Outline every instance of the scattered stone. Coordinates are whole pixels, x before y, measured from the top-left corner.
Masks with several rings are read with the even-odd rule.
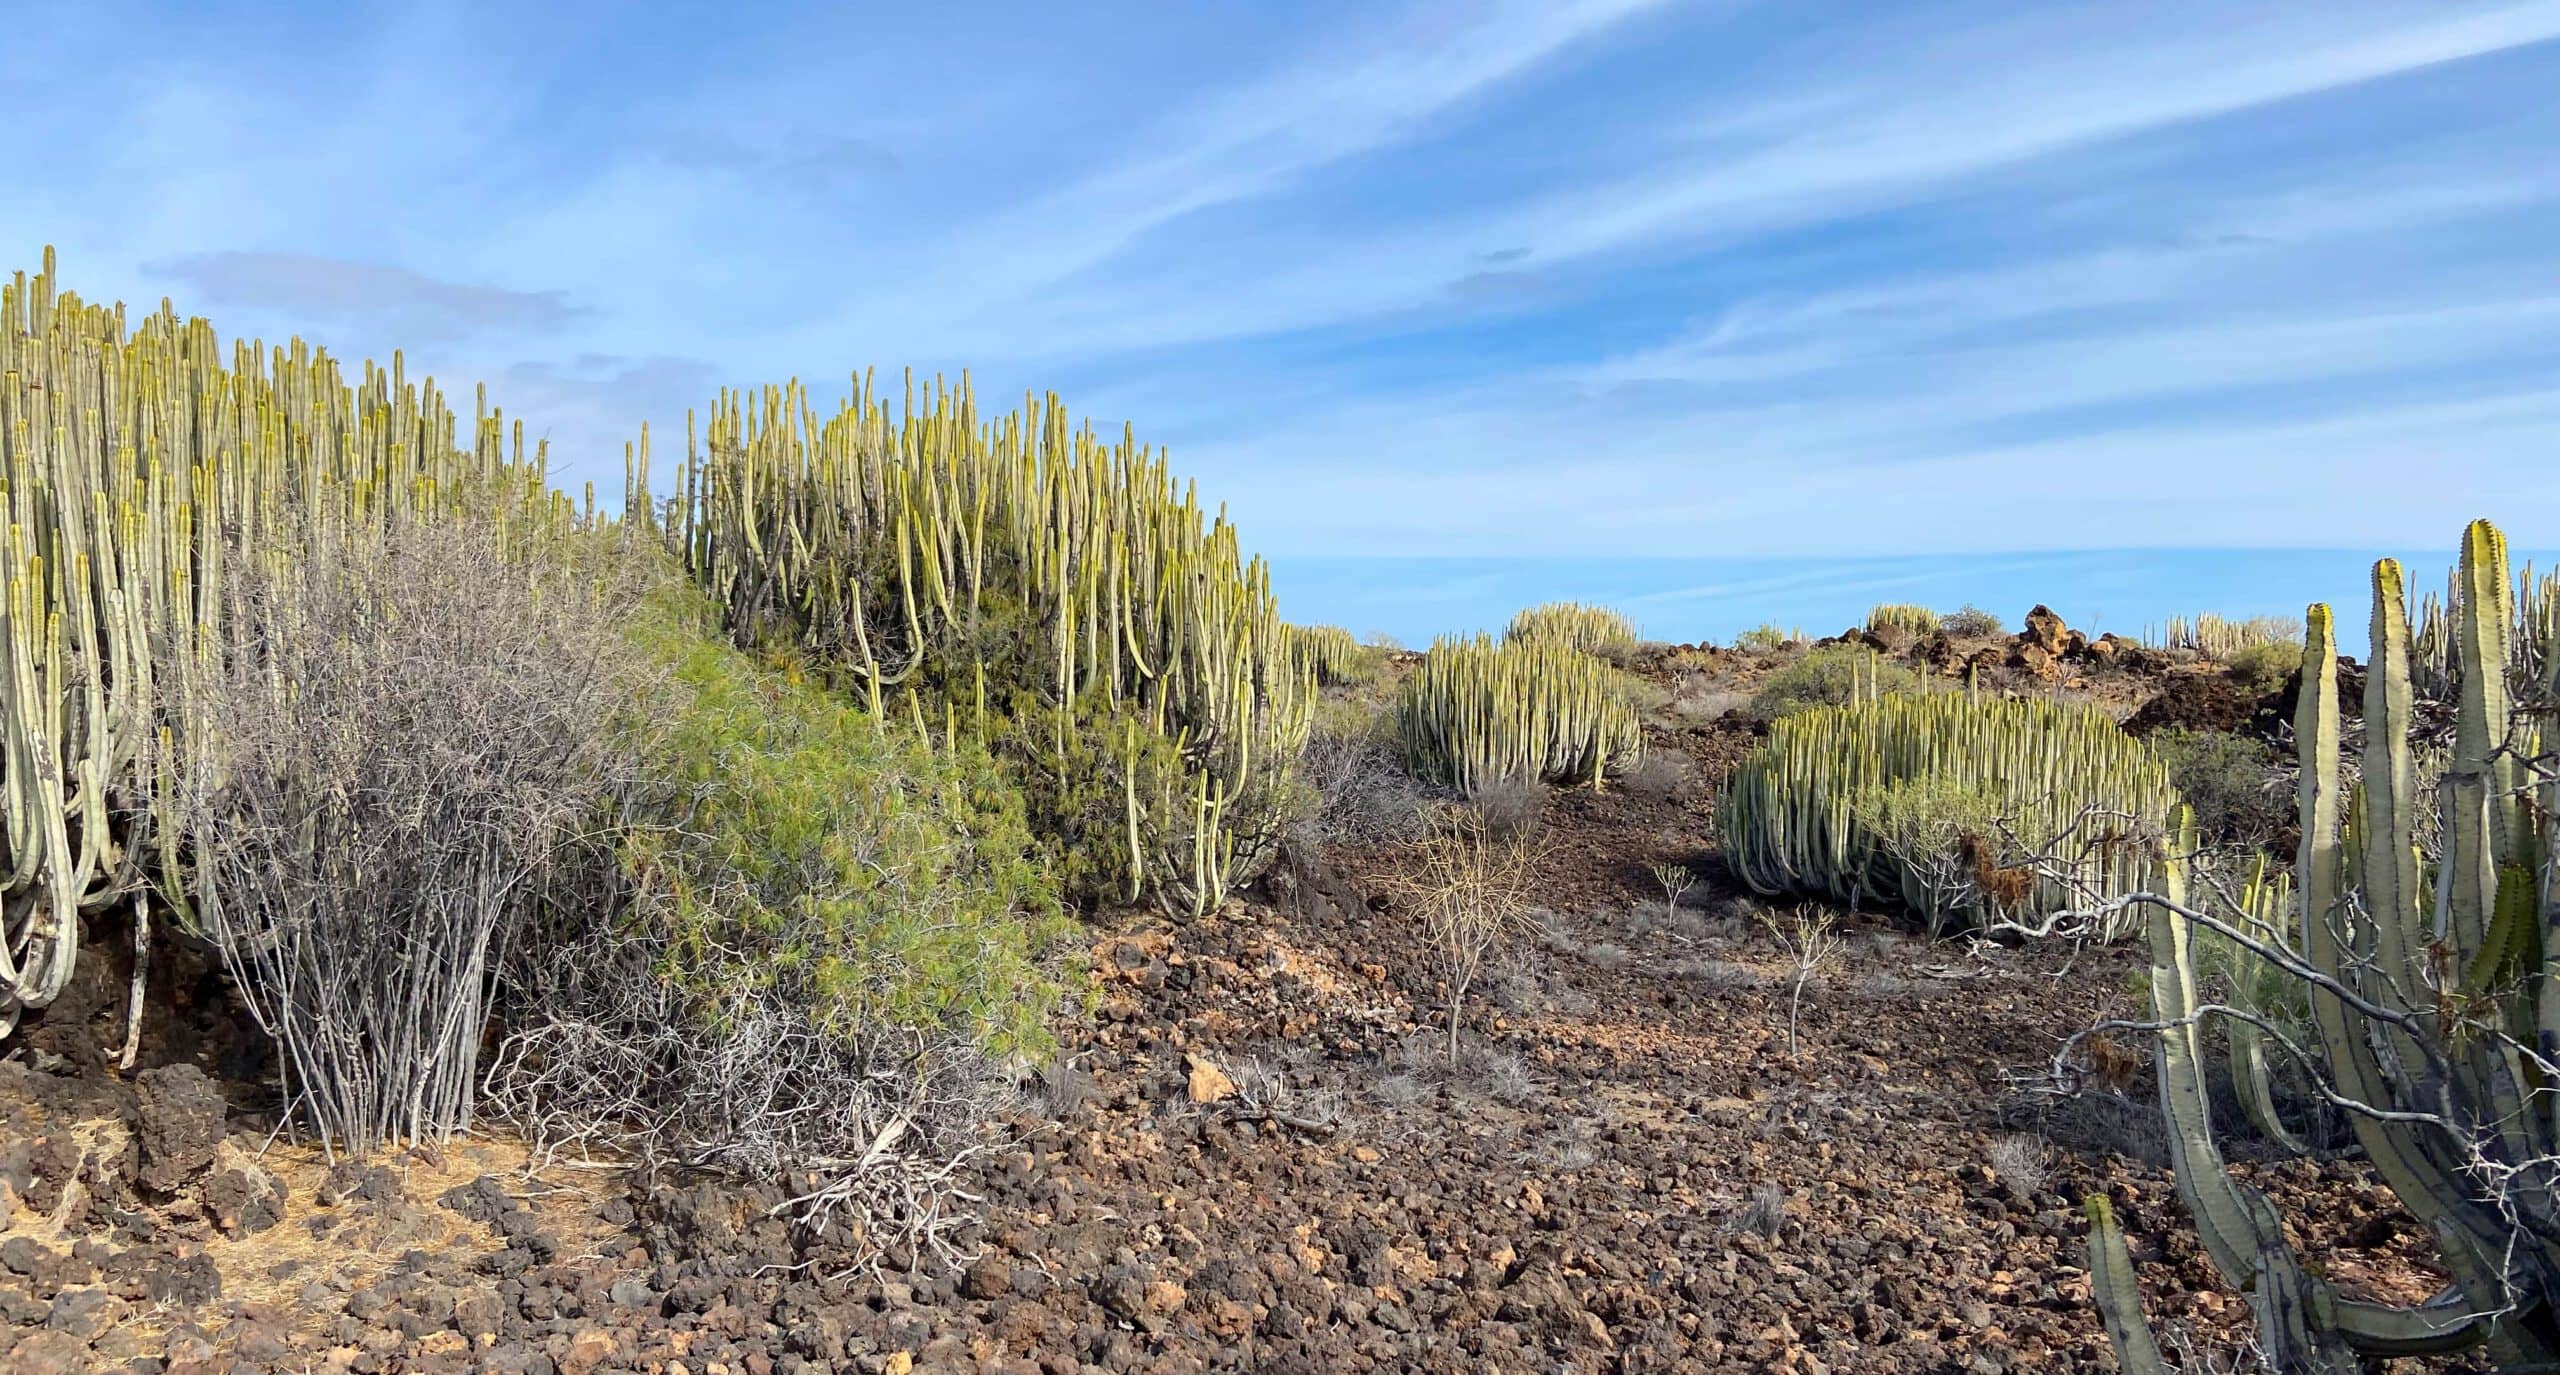
[[[164,1195],[178,1192],[213,1161],[224,1136],[228,1106],[217,1084],[194,1065],[182,1063],[144,1071],[134,1080],[138,1107],[134,1133],[140,1152],[140,1182]]]

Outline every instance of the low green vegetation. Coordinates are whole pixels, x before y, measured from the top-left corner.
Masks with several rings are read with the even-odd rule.
[[[1863,644],[1843,643],[1815,647],[1802,657],[1770,674],[1754,691],[1747,713],[1758,721],[1775,721],[1817,708],[1843,705],[1870,698],[1918,692],[1924,685],[1919,673]]]
[[[1050,957],[1073,928],[1026,819],[1025,802],[993,758],[968,739],[935,743],[908,723],[878,718],[821,687],[788,652],[769,667],[706,635],[712,621],[698,599],[671,591],[658,597],[640,638],[648,655],[667,665],[672,701],[650,755],[655,774],[629,808],[619,863],[629,885],[630,917],[665,946],[658,970],[716,1020],[734,997],[772,998],[803,1013],[813,1034],[838,1034],[877,1023],[950,1030],[997,1054],[1046,1053],[1048,1016],[1062,989]]]
[[[2175,727],[2154,732],[2145,741],[2166,768],[2173,786],[2193,810],[2196,828],[2207,843],[2261,846],[2273,843],[2287,818],[2284,807],[2268,785],[2275,776],[2276,757],[2269,747],[2250,737],[2226,732]]]

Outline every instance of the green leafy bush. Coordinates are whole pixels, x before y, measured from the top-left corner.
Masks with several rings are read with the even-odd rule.
[[[2199,832],[2207,841],[2267,844],[2279,833],[2288,816],[2280,796],[2267,790],[2275,765],[2274,751],[2258,740],[2226,732],[2177,727],[2154,732],[2146,741],[2168,770],[2171,782],[2192,807]]]
[[[1047,959],[1070,928],[1026,820],[1025,802],[991,757],[965,738],[931,747],[907,722],[885,722],[823,690],[787,655],[773,667],[680,628],[661,628],[651,648],[669,659],[677,699],[655,757],[660,769],[621,847],[634,917],[666,943],[659,971],[674,986],[700,994],[704,1016],[719,1017],[726,989],[757,988],[805,1007],[811,1030],[836,1035],[873,1021],[952,1030],[997,1053],[1046,1051],[1045,1020],[1061,989]]]
[[[1918,674],[1862,645],[1844,643],[1817,647],[1796,662],[1776,671],[1763,681],[1750,701],[1749,714],[1760,721],[1774,721],[1817,707],[1844,705],[1864,697],[1897,695],[1916,691],[1923,685]]]
[[[2005,624],[1998,615],[1967,602],[1959,611],[1949,614],[1942,619],[1942,630],[1951,637],[1964,638],[1992,638],[2006,634]]]
[[[2241,646],[2221,657],[2227,674],[2254,693],[2261,696],[2280,691],[2301,665],[2302,648],[2299,644],[2276,639],[2255,641]]]
[[[1791,648],[1801,642],[1801,635],[1786,630],[1773,623],[1766,623],[1737,635],[1734,645],[1735,650],[1752,654],[1772,654]]]
[[[1063,959],[1076,935],[1026,820],[1025,801],[1002,767],[967,735],[936,742],[899,715],[874,716],[815,679],[795,648],[751,654],[716,638],[708,605],[669,579],[628,632],[664,686],[638,742],[639,769],[577,870],[610,874],[615,902],[555,902],[519,933],[501,967],[510,1023],[485,1081],[491,1102],[540,1143],[587,1140],[793,1186],[790,1218],[870,1262],[892,1248],[954,1260],[967,1200],[954,1193],[954,1167],[989,1148],[991,1123],[1016,1101],[1025,1069],[1054,1052],[1050,1015],[1075,992]]]

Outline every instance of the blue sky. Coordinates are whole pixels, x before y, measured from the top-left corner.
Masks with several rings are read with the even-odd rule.
[[[1885,589],[2132,625],[2182,610],[2296,610],[2306,587],[2353,603],[2371,553],[2447,550],[2467,517],[2488,513],[2531,549],[2560,537],[2560,4],[1465,3],[838,6],[85,3],[16,12],[0,70],[14,131],[0,237],[17,263],[55,242],[75,288],[209,315],[228,332],[304,336],[470,382],[552,437],[564,476],[618,483],[620,445],[645,417],[666,435],[716,387],[880,368],[969,369],[994,398],[1054,386],[1078,409],[1162,443],[1274,561],[1289,613],[1414,637],[1491,622],[1547,590],[1625,600],[1652,633],[1686,639],[1768,621],[1828,628]]]

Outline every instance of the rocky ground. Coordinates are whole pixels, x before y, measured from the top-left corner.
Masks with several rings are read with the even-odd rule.
[[[1669,714],[1654,744],[1687,762],[1646,787],[1554,799],[1542,922],[1510,943],[1472,1008],[1464,1053],[1447,1062],[1440,1003],[1412,921],[1388,896],[1384,853],[1289,871],[1205,921],[1134,918],[1095,935],[1096,1007],[969,1182],[984,1220],[961,1231],[961,1267],[894,1253],[886,1270],[854,1274],[768,1216],[781,1191],[609,1163],[542,1162],[503,1137],[357,1167],[266,1138],[254,1102],[225,1100],[225,1045],[162,1027],[142,1073],[113,1074],[94,1050],[39,1036],[0,1066],[0,1368],[31,1374],[92,1369],[587,1372],[1255,1372],[2072,1371],[2113,1368],[2088,1298],[2076,1201],[2093,1189],[2111,1196],[2135,1241],[2153,1316],[2214,1369],[2233,1369],[2247,1315],[2197,1252],[2159,1155],[2141,1070],[2069,1102],[2025,1092],[2066,1035],[2130,1004],[2128,953],[1930,944],[1852,915],[1848,957],[1805,991],[1796,1046],[1787,1044],[1791,966],[1712,857],[1712,783],[1748,739],[1738,723]],[[2342,1285],[2401,1300],[2429,1292],[2423,1234],[2352,1165],[2295,1163],[2259,1172]],[[1702,877],[1672,910],[1647,872],[1650,860],[1689,863]]]

